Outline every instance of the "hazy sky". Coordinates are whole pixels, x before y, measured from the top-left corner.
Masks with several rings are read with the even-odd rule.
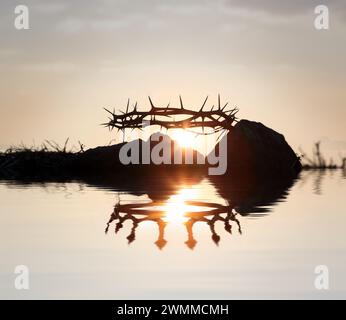
[[[49,138],[61,142],[68,136],[74,142],[80,140],[89,147],[107,143],[115,136],[99,125],[108,118],[102,107],[118,108],[123,107],[128,97],[138,101],[143,108],[149,105],[146,98],[149,94],[157,104],[178,103],[178,94],[182,95],[187,105],[199,107],[207,94],[212,102],[216,102],[218,93],[240,109],[239,117],[259,121],[282,133],[294,148],[301,146],[310,150],[312,141],[324,139],[327,150],[343,148],[346,155],[346,0],[281,0],[248,1],[238,0],[155,0],[51,1],[1,1],[0,5],[0,98],[0,146],[4,148],[11,144],[39,142]],[[314,29],[315,7],[318,3],[327,5],[330,13],[330,30],[318,30]],[[29,9],[30,30],[17,30],[14,26],[16,4],[26,4]]]

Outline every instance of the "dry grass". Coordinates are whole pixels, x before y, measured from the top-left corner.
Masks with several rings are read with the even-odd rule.
[[[84,152],[84,145],[79,142],[79,149],[74,146],[68,147],[69,138],[67,138],[62,146],[54,141],[47,140],[38,146],[34,145],[28,146],[23,143],[17,146],[12,146],[3,152],[0,152],[0,173],[2,172],[14,170],[32,170],[36,171],[37,167],[41,169],[58,167],[63,164],[68,162],[73,157]]]
[[[341,164],[339,165],[338,166],[332,157],[328,162],[326,159],[321,150],[320,144],[320,140],[314,144],[314,146],[312,156],[312,157],[308,156],[302,149],[300,149],[302,164],[304,169],[331,169],[346,168],[346,158],[341,158]]]

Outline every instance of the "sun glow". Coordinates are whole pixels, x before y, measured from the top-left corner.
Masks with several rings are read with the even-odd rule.
[[[192,147],[196,144],[196,134],[193,133],[185,130],[177,130],[172,133],[172,136],[173,140],[177,141],[181,147],[187,148]]]
[[[185,217],[187,212],[196,211],[196,206],[187,205],[184,201],[193,200],[197,194],[197,190],[193,189],[181,189],[178,194],[173,195],[169,198],[164,206],[164,211],[165,209],[166,214],[164,218],[165,221],[171,223],[183,223],[187,221],[189,217]]]

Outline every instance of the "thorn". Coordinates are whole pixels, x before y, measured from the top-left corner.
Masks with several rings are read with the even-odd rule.
[[[218,106],[219,110],[221,106],[220,95],[221,94],[218,94]]]
[[[181,109],[185,109],[184,108],[182,100],[181,95],[179,95],[180,103]]]
[[[154,106],[152,101],[149,95],[148,97],[149,101],[151,105],[152,109],[155,109],[155,106]]]
[[[234,116],[240,111],[237,109],[233,111],[232,116]]]
[[[201,112],[204,107],[208,99],[208,96],[207,96],[204,101],[200,110]]]
[[[109,110],[105,108],[103,108],[104,110],[113,115],[115,113],[113,113]]]
[[[127,101],[126,113],[127,115],[128,111],[130,101],[129,97]]]

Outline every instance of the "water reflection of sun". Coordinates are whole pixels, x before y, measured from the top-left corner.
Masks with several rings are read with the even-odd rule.
[[[166,222],[173,223],[182,223],[187,222],[188,218],[185,213],[189,212],[198,211],[198,207],[186,204],[185,202],[196,198],[197,194],[197,189],[185,188],[180,190],[177,194],[171,196],[164,205],[163,209],[166,213],[164,219]]]

